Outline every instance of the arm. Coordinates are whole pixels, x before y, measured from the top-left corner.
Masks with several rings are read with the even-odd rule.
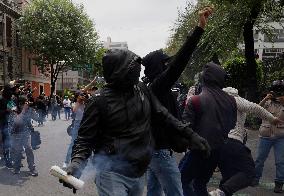
[[[87,92],[96,82],[96,79],[93,79],[87,86],[82,89],[83,92]]]
[[[258,104],[263,107],[264,107],[265,103],[274,96],[271,94],[267,94],[265,98]]]
[[[182,118],[184,122],[189,122],[192,126],[193,128],[195,124],[195,112],[191,99],[189,99],[187,104],[183,113]]]
[[[276,118],[269,112],[265,109],[259,105],[249,101],[243,98],[239,97],[235,97],[237,105],[238,110],[242,112],[249,113],[255,115],[255,116],[264,120],[266,120],[272,123]]]
[[[192,34],[188,36],[186,40],[175,56],[174,56],[172,61],[168,64],[168,68],[157,78],[152,83],[151,87],[154,93],[158,94],[162,94],[169,91],[174,83],[176,82],[184,70],[194,51],[201,38],[209,16],[212,12],[212,8],[206,8],[199,12],[199,23],[197,27],[196,26]]]

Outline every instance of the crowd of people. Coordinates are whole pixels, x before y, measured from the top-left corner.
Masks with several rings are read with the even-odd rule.
[[[236,192],[249,186],[257,186],[262,175],[263,167],[271,148],[274,147],[276,173],[274,193],[283,193],[284,173],[284,97],[284,81],[280,79],[272,83],[268,94],[259,104],[253,103],[238,95],[238,90],[231,87],[226,87],[227,74],[219,62],[210,62],[204,65],[202,71],[197,80],[197,84],[189,89],[187,96],[176,96],[173,87],[186,67],[203,34],[209,17],[214,10],[210,7],[206,7],[199,12],[199,22],[195,29],[190,33],[178,52],[172,57],[168,56],[161,50],[151,52],[143,58],[128,50],[112,49],[107,51],[102,59],[103,73],[106,84],[103,88],[98,90],[94,85],[95,79],[71,99],[67,95],[61,98],[55,95],[51,97],[50,103],[43,94],[34,100],[29,84],[21,91],[17,85],[5,86],[0,101],[0,125],[3,143],[3,156],[6,166],[14,168],[15,175],[20,172],[22,156],[25,151],[31,175],[38,176],[35,166],[33,150],[31,145],[32,119],[38,122],[38,126],[43,126],[45,119],[50,111],[52,120],[61,119],[60,112],[63,107],[66,122],[72,120],[67,132],[71,137],[70,143],[66,150],[66,156],[63,167],[69,175],[79,178],[88,161],[91,156],[96,169],[95,181],[98,193],[102,196],[139,196],[143,194],[145,175],[147,180],[147,196],[158,196],[162,195],[171,196],[231,196]],[[256,161],[253,160],[250,149],[246,145],[248,135],[245,128],[245,124],[247,113],[262,119],[262,123],[259,130],[260,138]],[[217,167],[219,168],[222,178],[218,189],[208,192],[207,185]],[[184,152],[184,156],[178,165],[173,152]],[[139,81],[141,63],[145,67],[143,83]],[[77,191],[72,185],[60,180],[63,185]]]
[[[23,168],[22,160],[26,158],[29,170],[32,176],[38,176],[38,172],[37,172],[34,159],[35,159],[33,151],[39,148],[41,141],[39,132],[34,129],[35,126],[43,126],[50,113],[52,121],[61,118],[60,115],[62,108],[64,108],[65,116],[65,120],[73,119],[72,124],[72,131],[69,132],[72,137],[73,142],[74,141],[78,127],[80,123],[80,118],[82,118],[84,107],[84,103],[88,98],[88,94],[80,91],[76,92],[72,97],[65,96],[63,100],[57,95],[52,96],[50,99],[43,93],[36,98],[33,97],[33,92],[37,89],[32,89],[30,82],[25,82],[23,85],[21,81],[11,81],[9,84],[5,85],[1,92],[0,103],[0,130],[1,128],[0,137],[0,160],[4,163],[6,167],[12,169],[14,174],[19,174],[22,166]],[[68,163],[70,159],[72,146],[71,144],[67,154],[66,161]],[[82,90],[92,93],[96,88],[94,87],[90,89],[86,88]]]
[[[244,188],[257,185],[261,176],[263,165],[271,148],[274,147],[275,153],[276,175],[274,193],[283,193],[283,161],[284,151],[280,149],[283,144],[284,104],[284,80],[275,81],[270,88],[274,95],[270,94],[259,104],[253,103],[239,96],[236,88],[226,87],[227,74],[219,62],[212,61],[203,66],[198,85],[190,89],[184,105],[179,103],[172,89],[178,79],[188,63],[204,31],[208,18],[213,11],[211,7],[206,7],[199,12],[199,24],[187,38],[176,55],[169,57],[161,49],[150,53],[143,58],[128,50],[113,49],[106,51],[102,61],[103,74],[107,84],[88,100],[80,124],[75,140],[72,144],[71,162],[67,165],[66,173],[79,178],[91,155],[96,168],[95,184],[99,195],[135,196],[143,194],[144,186],[144,177],[147,176],[147,196],[165,195],[172,196],[209,196],[230,196]],[[260,131],[260,140],[257,159],[254,163],[250,150],[246,145],[247,133],[244,127],[247,113],[263,119]],[[222,178],[218,189],[208,192],[207,185],[217,167],[219,168]],[[174,152],[187,152],[178,165],[173,155]],[[145,68],[143,82],[139,82],[141,63]],[[77,190],[70,184],[60,181],[63,185],[72,189],[75,194]]]

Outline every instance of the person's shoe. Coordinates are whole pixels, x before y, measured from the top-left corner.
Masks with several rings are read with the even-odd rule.
[[[13,164],[11,162],[7,162],[6,164],[5,162],[5,166],[10,169],[13,168]]]
[[[275,181],[275,185],[274,190],[275,193],[283,193],[283,184],[284,183]]]
[[[38,176],[38,173],[36,169],[32,169],[34,170],[30,170],[30,175],[35,177]]]
[[[20,174],[20,169],[14,169],[13,173],[16,174]]]
[[[209,192],[209,196],[225,196],[225,193],[219,189],[216,189],[216,190]]]
[[[255,187],[259,185],[259,179],[255,178],[252,180],[252,181],[250,186],[253,187]]]

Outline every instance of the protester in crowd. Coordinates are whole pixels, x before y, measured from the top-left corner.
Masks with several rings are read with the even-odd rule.
[[[96,181],[97,190],[99,195],[121,195],[119,196],[133,195],[137,196],[142,195],[144,187],[144,174],[151,159],[153,148],[151,132],[151,119],[155,119],[159,120],[175,129],[177,134],[181,134],[187,139],[191,146],[201,150],[208,151],[207,142],[192,131],[187,125],[180,122],[171,115],[167,111],[148,90],[142,83],[139,83],[139,78],[141,67],[141,59],[131,51],[127,50],[112,49],[107,51],[102,61],[104,77],[107,83],[107,85],[91,99],[85,109],[84,114],[77,137],[73,146],[71,163],[67,168],[67,173],[80,178],[81,172],[85,165],[87,160],[93,151],[95,152],[96,174]],[[64,183],[65,186],[75,189],[69,184]]]
[[[57,104],[56,110],[58,117],[58,119],[61,119],[61,115],[60,115],[62,107],[62,103],[63,105],[62,100],[58,95],[55,95]],[[71,106],[69,110],[70,112],[71,108]]]
[[[6,167],[10,168],[12,167],[12,163],[10,155],[11,143],[10,133],[8,127],[8,121],[10,113],[7,106],[9,101],[11,100],[12,94],[12,90],[10,86],[11,85],[5,85],[0,99],[0,127],[2,136],[3,146],[3,156],[5,163]]]
[[[70,119],[71,107],[71,102],[68,96],[65,96],[63,102],[64,111],[65,115],[65,120],[69,120]]]
[[[50,103],[51,116],[53,121],[57,120],[56,119],[57,113],[57,106],[58,108],[57,104],[58,106],[57,101],[55,97],[56,96],[52,96]]]
[[[20,173],[21,163],[23,149],[24,147],[24,152],[26,153],[28,166],[30,171],[31,176],[38,176],[38,173],[35,167],[33,149],[32,151],[31,142],[31,130],[29,124],[31,121],[31,117],[35,115],[32,114],[33,110],[34,109],[30,108],[29,103],[26,97],[22,96],[19,101],[19,105],[17,109],[18,110],[13,111],[15,112],[15,117],[13,120],[11,132],[12,136],[12,154],[14,163],[13,168],[14,166],[14,171],[15,175]]]
[[[203,67],[203,72],[201,77],[202,83],[202,90],[201,94],[191,97],[184,111],[183,118],[185,122],[190,122],[194,131],[207,140],[212,150],[210,157],[202,157],[199,151],[193,150],[187,153],[180,165],[182,186],[184,195],[187,196],[189,195],[208,196],[207,187],[206,187],[215,169],[219,163],[220,150],[228,136],[229,131],[235,127],[237,118],[237,108],[235,99],[222,90],[225,84],[226,72],[222,67],[212,62],[210,62]],[[193,185],[194,191],[192,188],[191,183]]]
[[[236,102],[237,106],[237,122],[235,128],[229,132],[227,140],[223,146],[221,151],[220,162],[219,167],[222,174],[222,179],[220,184],[220,188],[210,192],[210,196],[232,196],[236,192],[251,185],[252,181],[255,176],[255,166],[253,160],[250,149],[246,145],[247,132],[244,126],[247,114],[252,114],[256,117],[260,118],[271,123],[275,125],[284,122],[275,117],[266,110],[257,104],[250,102],[243,98],[238,95],[238,90],[231,87],[229,87],[222,89],[230,95],[235,97]]]
[[[274,192],[277,193],[283,193],[284,173],[284,123],[275,126],[270,124],[267,120],[263,120],[259,131],[260,133],[260,139],[259,141],[257,157],[255,162],[256,178],[253,183],[254,186],[258,185],[263,171],[264,163],[266,160],[272,147],[274,148],[275,163],[276,169],[276,174]],[[270,89],[272,93],[268,93],[266,97],[260,102],[260,105],[270,112],[275,116],[281,118],[279,119],[284,120],[284,80],[278,80],[273,82]]]
[[[82,93],[77,97],[77,101],[75,104],[73,108],[74,120],[73,124],[73,128],[70,134],[71,138],[71,142],[68,148],[65,161],[63,165],[63,168],[66,168],[68,165],[71,159],[71,154],[75,139],[77,138],[78,132],[82,118],[83,118],[83,114],[85,106],[85,102],[88,98],[88,96],[86,93]]]
[[[36,105],[36,109],[38,114],[38,126],[43,126],[43,123],[45,118],[46,110],[46,106],[44,102],[44,97],[40,95],[37,99],[35,105]]]
[[[181,120],[181,116],[177,101],[175,96],[171,89],[181,75],[187,64],[203,33],[208,19],[212,12],[212,7],[207,7],[199,12],[199,24],[189,36],[181,48],[174,57],[170,58],[168,55],[164,54],[162,50],[155,51],[150,53],[143,58],[142,63],[145,67],[145,72],[146,80],[151,90],[157,97],[164,107],[166,107],[172,115]],[[157,196],[162,195],[163,190],[166,196],[183,195],[182,187],[180,177],[180,173],[175,159],[172,155],[172,151],[169,140],[174,137],[168,134],[171,132],[171,128],[165,126],[165,124],[160,123],[156,124],[153,124],[153,134],[155,141],[155,150],[153,153],[152,159],[148,169],[147,175],[148,179],[147,186],[147,196]]]

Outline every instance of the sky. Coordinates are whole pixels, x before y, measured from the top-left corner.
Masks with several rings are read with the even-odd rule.
[[[107,37],[109,36],[113,42],[122,42],[127,41],[129,49],[142,57],[152,51],[159,49],[164,48],[170,35],[170,30],[178,16],[178,10],[183,10],[186,5],[186,0],[73,0],[74,3],[83,4],[90,18],[94,21],[96,30],[99,34],[101,41],[106,41]]]

